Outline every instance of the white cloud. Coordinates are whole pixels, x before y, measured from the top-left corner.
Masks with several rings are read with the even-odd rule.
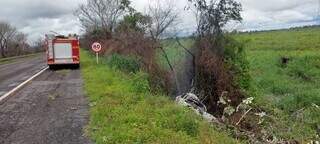
[[[76,18],[72,15],[65,15],[58,18],[38,18],[28,22],[26,26],[20,29],[20,31],[21,31],[28,34],[30,40],[36,40],[41,37],[44,37],[45,34],[51,32],[49,31],[53,31],[62,34],[71,34],[77,33],[77,34],[81,33],[80,26],[80,25]]]
[[[10,22],[20,30],[28,34],[30,40],[34,40],[52,30],[62,34],[75,33],[80,33],[80,26],[77,18],[73,16],[73,11],[77,8],[79,4],[87,2],[85,0],[0,0],[0,20]],[[236,27],[241,30],[253,30],[272,29],[289,27],[310,24],[315,24],[315,18],[317,14],[318,5],[318,0],[236,0],[242,3],[243,9],[242,15],[244,19],[242,24]],[[175,27],[183,32],[181,33],[190,33],[195,27],[195,18],[191,11],[183,10],[188,4],[187,0],[170,0],[175,3],[177,10],[180,13],[179,24]],[[157,1],[155,0],[132,0],[133,7],[144,13],[148,4]]]
[[[312,17],[297,11],[291,10],[284,10],[282,11],[281,11],[277,13],[276,12],[274,16],[271,17],[275,20],[279,22],[283,22],[286,23],[290,22],[303,21],[312,20]]]
[[[77,8],[80,3],[84,3],[86,0],[0,0],[0,21],[7,21],[19,29],[20,31],[28,34],[29,41],[33,41],[43,36],[47,33],[52,30],[61,33],[65,34],[72,33],[80,33],[80,28],[77,19],[73,15],[74,10]]]
[[[241,27],[242,30],[249,30],[256,29],[260,30],[265,29],[273,29],[290,27],[303,25],[310,24],[315,24],[315,18],[317,15],[317,10],[319,5],[317,0],[263,0],[265,1],[259,0],[237,0],[242,3],[244,11],[243,10],[242,14],[244,18],[243,24]]]

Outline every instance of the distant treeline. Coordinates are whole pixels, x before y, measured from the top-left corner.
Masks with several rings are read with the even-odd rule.
[[[299,30],[307,28],[320,28],[320,25],[308,25],[304,26],[300,26],[288,28],[277,29],[269,30],[254,30],[250,31],[238,32],[239,33],[250,33],[265,32],[271,32],[276,31],[291,30]]]
[[[4,58],[9,57],[23,55],[32,53],[39,52],[43,50],[43,46],[44,42],[42,40],[38,40],[31,45],[28,43],[27,38],[27,34],[23,33],[18,31],[16,27],[13,26],[9,23],[0,21],[0,58]]]

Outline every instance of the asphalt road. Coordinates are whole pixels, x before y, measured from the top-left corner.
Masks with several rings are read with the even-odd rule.
[[[86,144],[91,143],[89,139],[84,136],[84,128],[88,121],[88,103],[86,98],[83,93],[82,88],[83,83],[80,74],[80,70],[74,70],[66,69],[54,71],[48,70],[46,71],[27,85],[4,101],[0,103],[0,144]],[[6,92],[9,87],[7,84],[18,83],[24,79],[26,79],[39,71],[45,64],[42,56],[31,58],[31,59],[15,62],[11,64],[0,66],[0,89]]]
[[[40,54],[29,58],[22,58],[15,60],[11,63],[5,64],[0,65],[0,97],[5,93],[9,91],[30,77],[38,72],[46,66],[44,54]]]

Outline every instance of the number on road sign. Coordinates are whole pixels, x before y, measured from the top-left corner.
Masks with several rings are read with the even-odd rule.
[[[97,42],[96,42],[92,44],[92,50],[97,53],[98,52],[100,52],[102,48],[101,44]]]

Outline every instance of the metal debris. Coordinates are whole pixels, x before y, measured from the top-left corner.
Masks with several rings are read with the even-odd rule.
[[[188,93],[181,95],[177,97],[176,98],[176,102],[180,105],[190,108],[196,112],[196,113],[200,115],[206,120],[210,122],[215,121],[217,121],[217,118],[216,118],[212,115],[208,113],[207,114],[207,110],[206,106],[202,103],[196,95],[192,93]]]

